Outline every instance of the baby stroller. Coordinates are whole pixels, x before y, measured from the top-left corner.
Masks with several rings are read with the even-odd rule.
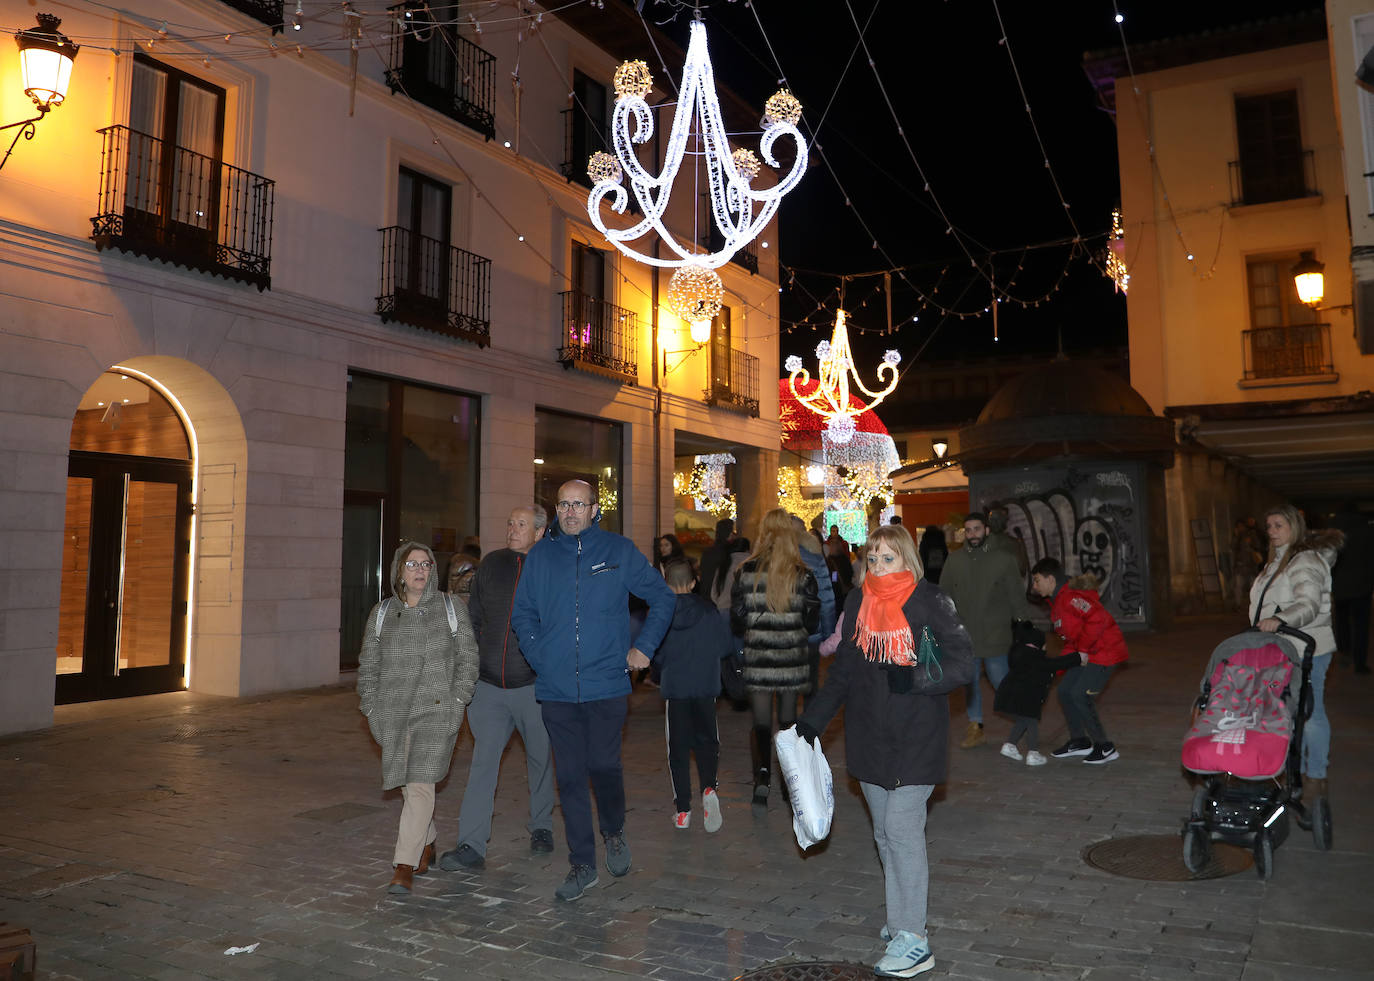
[[[1223,641],[1213,652],[1204,675],[1194,723],[1182,745],[1182,766],[1201,776],[1183,832],[1183,856],[1186,867],[1195,874],[1210,863],[1213,839],[1251,847],[1259,878],[1269,880],[1273,871],[1273,851],[1288,837],[1290,815],[1303,830],[1311,830],[1317,849],[1328,850],[1332,847],[1332,817],[1327,798],[1303,799],[1301,753],[1303,728],[1313,709],[1313,696],[1310,679],[1315,642],[1308,634],[1283,625],[1275,635],[1252,630]]]

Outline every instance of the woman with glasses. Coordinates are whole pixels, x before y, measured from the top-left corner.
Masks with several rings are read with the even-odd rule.
[[[751,743],[754,778],[753,803],[766,805],[771,775],[773,706],[776,695],[778,724],[785,729],[796,719],[798,695],[810,692],[810,662],[807,638],[819,629],[820,607],[817,581],[801,557],[788,511],[774,508],[763,517],[755,551],[740,567],[731,591],[731,623],[734,634],[743,638],[744,678],[753,715]]]
[[[424,875],[434,860],[436,830],[433,820],[436,784],[446,777],[466,705],[472,698],[478,674],[478,653],[465,605],[438,590],[433,552],[425,546],[409,540],[397,549],[391,565],[391,595],[374,606],[365,624],[356,685],[370,731],[382,749],[383,790],[402,787],[403,803],[388,892],[405,896],[412,890],[412,875]]]
[[[879,935],[887,947],[873,969],[878,976],[906,978],[934,967],[927,931],[928,868],[925,831],[927,804],[935,786],[946,779],[949,732],[948,693],[974,678],[973,645],[947,594],[924,578],[914,539],[901,525],[885,525],[871,533],[865,550],[866,568],[862,582],[846,600],[839,651],[824,684],[797,723],[797,735],[813,743],[842,705],[845,709],[845,760],[848,773],[858,780],[870,814],[885,883],[886,922]],[[922,635],[926,630],[938,649],[934,664],[922,657]]]

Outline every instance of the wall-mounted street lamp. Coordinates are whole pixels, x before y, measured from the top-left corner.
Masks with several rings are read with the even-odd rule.
[[[51,14],[42,13],[35,15],[39,27],[17,32],[15,36],[19,52],[21,77],[25,93],[31,97],[38,111],[36,116],[0,127],[0,131],[17,127],[19,129],[0,163],[2,169],[20,138],[32,139],[36,131],[36,125],[50,109],[62,103],[65,99],[75,58],[80,47],[58,31],[61,19]]]
[[[1302,251],[1299,260],[1291,269],[1299,299],[1317,312],[1336,310],[1349,311],[1353,309],[1353,304],[1322,306],[1325,291],[1324,284],[1324,264],[1316,260],[1313,251]]]
[[[936,437],[932,439],[932,449],[937,460],[943,460],[947,452],[949,443],[947,439],[943,437]]]

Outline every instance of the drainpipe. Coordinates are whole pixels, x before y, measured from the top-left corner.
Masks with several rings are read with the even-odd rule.
[[[659,310],[660,266],[653,264],[651,275],[651,332],[652,382],[654,389],[653,433],[654,461],[654,508],[653,515],[654,537],[656,541],[662,500],[661,477],[662,440],[661,431],[662,403],[663,396],[660,377]],[[661,168],[661,131],[660,120],[655,119],[654,134],[654,158]],[[660,242],[656,239],[653,244],[653,255],[656,260],[660,255]],[[648,554],[652,556],[656,553],[651,550]]]

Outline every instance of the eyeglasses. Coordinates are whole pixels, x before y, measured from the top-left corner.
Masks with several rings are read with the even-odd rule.
[[[407,570],[411,570],[422,569],[426,571],[434,569],[435,563],[428,560],[406,560],[404,564]]]
[[[590,503],[578,500],[566,500],[557,502],[556,508],[559,513],[580,513],[591,506]]]

